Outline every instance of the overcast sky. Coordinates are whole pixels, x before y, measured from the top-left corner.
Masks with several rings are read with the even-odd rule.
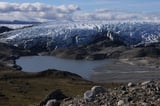
[[[60,20],[160,20],[160,0],[0,0],[0,20],[18,20],[37,21]]]

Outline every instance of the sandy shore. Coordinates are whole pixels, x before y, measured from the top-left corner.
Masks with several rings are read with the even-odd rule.
[[[151,60],[145,59],[137,59],[133,60],[123,59],[123,60],[116,61],[115,59],[113,63],[109,64],[106,65],[101,67],[97,67],[93,73],[92,74],[90,78],[90,80],[97,82],[136,82],[148,80],[160,80],[160,68],[158,63],[159,61],[158,59],[151,63]]]

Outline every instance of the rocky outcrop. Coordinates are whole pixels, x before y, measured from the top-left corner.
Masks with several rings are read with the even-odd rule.
[[[0,43],[0,62],[1,66],[8,67],[9,67],[15,70],[21,70],[21,67],[17,65],[16,66],[15,59],[19,58],[19,56],[22,56],[34,54],[35,53],[31,53],[30,51],[18,48],[4,43]],[[4,68],[2,67],[0,67],[0,68]]]
[[[59,89],[58,89],[54,91],[49,94],[44,100],[40,102],[39,106],[59,106],[60,103],[56,101],[58,100],[62,100],[68,97],[64,95],[63,92]]]
[[[124,51],[125,49],[126,51],[126,48],[122,42],[116,42],[112,41],[107,37],[102,37],[104,38],[97,40],[99,41],[95,41],[87,45],[75,47],[57,49],[52,51],[51,54],[52,55],[63,58],[67,58],[79,60],[79,59],[94,60],[101,60],[103,59],[112,57],[115,58],[119,57],[120,53]]]
[[[13,30],[13,29],[3,26],[0,26],[0,33],[7,32]]]
[[[160,46],[146,47],[136,47],[138,48],[132,47],[127,47],[121,43],[117,43],[115,42],[109,41],[106,39],[103,40],[98,42],[95,42],[91,44],[84,46],[70,48],[58,49],[51,52],[51,56],[52,55],[63,58],[78,59],[95,60],[99,60],[109,58],[116,58],[114,59],[121,58],[131,58],[148,57],[155,58],[160,57]]]
[[[93,87],[92,90],[86,91],[84,94],[84,96],[79,96],[75,97],[71,100],[65,101],[61,103],[61,106],[159,106],[160,102],[160,82],[156,81],[144,81],[146,82],[138,83],[129,83],[113,89],[105,89],[105,93],[103,87]],[[92,92],[93,88],[96,92],[98,89],[98,92],[94,93]]]
[[[41,71],[43,72],[38,72],[36,76],[39,77],[47,77],[45,76],[50,77],[63,78],[72,78],[75,79],[73,78],[79,79],[77,78],[81,79],[82,77],[76,74],[69,72],[65,71],[61,71],[54,69],[48,69],[50,70]]]

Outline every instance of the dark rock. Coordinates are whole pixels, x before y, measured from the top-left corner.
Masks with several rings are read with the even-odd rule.
[[[13,30],[13,29],[3,26],[1,26],[0,29],[0,33],[7,32]]]
[[[67,98],[67,96],[63,94],[63,92],[59,89],[58,89],[54,91],[49,94],[44,100],[40,102],[40,106],[42,106],[46,105],[49,100],[54,100],[52,99],[58,100],[62,100],[66,98]]]
[[[5,97],[7,95],[5,95],[1,93],[0,92],[0,97]]]
[[[131,102],[133,100],[132,97],[128,97],[125,99],[129,102]]]
[[[125,86],[121,86],[120,89],[124,91],[126,91],[127,88]]]
[[[13,69],[18,70],[22,70],[21,66],[17,65],[15,65],[14,64]]]

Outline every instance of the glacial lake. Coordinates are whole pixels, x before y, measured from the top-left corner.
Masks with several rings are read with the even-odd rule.
[[[29,72],[38,72],[43,71],[49,69],[56,69],[58,70],[71,72],[79,75],[83,77],[84,78],[90,79],[90,77],[93,73],[95,69],[95,68],[103,66],[111,62],[108,60],[89,61],[85,60],[75,60],[63,59],[52,56],[23,56],[25,57],[20,57],[20,58],[16,60],[16,64],[22,67],[22,71]]]

